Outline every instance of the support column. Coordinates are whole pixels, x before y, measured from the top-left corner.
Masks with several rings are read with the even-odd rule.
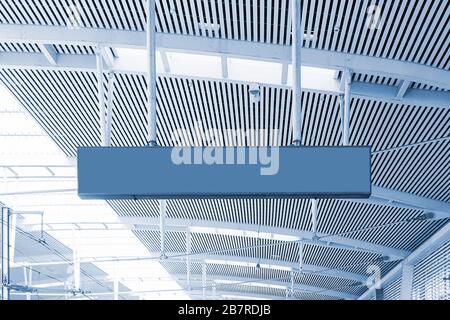
[[[350,92],[351,88],[351,73],[349,70],[345,70],[342,75],[344,84],[344,94],[341,100],[342,123],[343,141],[343,146],[349,146],[350,124],[350,108],[351,96]]]
[[[304,249],[304,245],[303,242],[300,242],[299,247],[299,272],[302,273],[303,269],[304,262],[303,264],[304,257],[303,259],[304,253],[303,254]]]
[[[313,238],[316,238],[317,234],[317,211],[318,206],[317,199],[311,199],[311,210],[312,228]]]
[[[10,244],[9,245],[10,237],[10,219],[11,213],[9,208],[5,207],[1,207],[1,225],[2,231],[1,248],[2,246],[1,255],[1,279],[2,287],[1,294],[2,300],[9,300],[10,296]]]
[[[291,270],[290,279],[290,295],[288,296],[293,297],[294,295],[294,274]]]
[[[165,226],[166,210],[166,200],[159,200],[160,212],[160,259],[166,259],[167,257],[165,253],[165,230],[166,224]]]
[[[114,281],[114,300],[119,300],[119,282],[117,278],[115,278]]]
[[[9,233],[10,241],[10,253],[9,251],[10,256],[9,261],[10,265],[14,263],[15,259],[15,250],[16,236],[17,218],[17,214],[13,214],[12,210],[11,212],[10,210],[10,235]]]
[[[23,267],[24,277],[24,282],[26,287],[28,288],[32,286],[32,266],[28,267]],[[26,292],[26,298],[27,300],[31,300],[31,292]],[[28,274],[27,272],[28,270]]]
[[[302,36],[303,32],[301,29],[301,1],[291,1],[292,5],[292,64],[293,78],[292,89],[293,91],[292,100],[293,115],[292,113],[293,135],[293,142],[294,146],[300,146],[302,142],[302,117],[301,106],[302,102],[301,99],[302,95],[301,90],[301,58]]]
[[[192,236],[190,231],[188,228],[186,235],[186,252],[187,256],[186,265],[187,287],[187,289],[190,291],[192,289],[191,282],[191,256],[190,258],[191,250],[191,246]]]
[[[72,231],[73,243],[73,290],[75,294],[79,292],[80,290],[80,273],[81,269],[80,264],[80,258],[78,244],[78,236],[77,232],[74,230]]]
[[[212,294],[213,300],[216,300],[217,295],[216,294],[216,285],[214,284],[212,288]]]
[[[112,299],[116,300],[119,300],[119,273],[118,268],[119,270],[118,261],[115,261],[114,266],[114,278],[113,282],[114,298]]]
[[[155,19],[156,19],[155,12],[155,0],[147,0],[147,30],[146,34],[147,38],[147,58],[148,62],[147,83],[147,109],[148,113],[147,117],[148,123],[148,128],[147,139],[149,146],[155,146],[156,144],[156,96],[156,58]]]
[[[103,74],[103,57],[101,53],[101,49],[99,46],[96,50],[96,55],[97,77],[97,85],[98,103],[100,123],[101,146],[107,146],[106,139],[106,113],[104,97]]]
[[[204,261],[202,264],[202,297],[204,301],[206,298],[206,273],[207,271],[206,264]]]
[[[110,71],[109,73],[108,71],[108,87],[107,106],[106,127],[106,136],[105,140],[106,146],[111,146],[111,136],[112,120],[112,116],[114,105],[114,80],[115,82],[114,72]]]
[[[402,278],[401,285],[400,300],[412,300],[412,288],[413,282],[414,266],[410,264],[402,263]]]
[[[228,76],[228,60],[227,56],[223,55],[222,54],[221,58],[222,77],[227,80]]]

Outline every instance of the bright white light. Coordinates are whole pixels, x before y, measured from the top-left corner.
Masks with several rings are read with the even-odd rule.
[[[270,269],[286,271],[292,271],[292,268],[290,267],[278,265],[261,264],[260,263],[260,267],[264,269]]]
[[[251,83],[282,85],[282,63],[275,62],[227,57],[227,69],[228,79],[233,80]],[[222,65],[222,61],[219,56],[165,51],[170,71],[170,74],[183,76],[200,77],[215,79],[223,79]],[[339,87],[334,76],[336,70],[322,68],[302,66],[302,87],[306,89],[312,88],[328,90],[333,87],[338,93]],[[116,61],[116,69],[121,69],[138,72],[143,72],[147,67],[147,57],[146,50],[142,49],[138,49],[116,48],[119,57]],[[157,73],[164,73],[163,63],[159,51],[156,51],[156,69]],[[288,65],[287,83],[288,87],[292,85],[292,66]],[[306,36],[305,39],[312,37]]]
[[[124,48],[116,47],[115,49],[117,53],[118,57],[116,61],[117,67],[119,67],[123,64],[129,66],[134,66],[135,71],[145,71],[141,69],[143,65],[147,68],[148,64],[147,49],[138,49]],[[155,59],[156,61],[156,72],[159,73],[163,72],[163,65],[160,53],[159,51],[156,51]]]
[[[205,263],[210,264],[230,265],[233,266],[252,267],[256,267],[256,264],[254,263],[245,262],[241,261],[231,261],[223,260],[209,259],[205,259]]]
[[[252,267],[256,268],[256,263],[252,263],[243,261],[233,260],[229,260],[209,259],[205,259],[205,263],[210,264],[229,265],[233,266]],[[287,266],[272,264],[260,264],[260,267],[264,269],[269,269],[287,271],[292,271],[292,268]]]
[[[202,55],[192,54],[173,52],[167,52],[167,56],[170,67],[171,73],[178,75],[195,76],[199,77],[216,78],[221,78],[221,61],[220,57],[208,55]]]
[[[305,66],[301,66],[301,76],[302,82],[307,82],[309,87],[318,86],[320,89],[324,82],[328,83],[334,81],[334,75],[336,70],[332,69],[313,67]],[[290,64],[288,68],[288,81],[287,83],[290,87],[292,84],[292,65]]]
[[[287,235],[272,233],[266,233],[262,232],[264,233],[260,233],[260,238],[275,240],[282,241],[290,242],[291,241],[296,241],[300,239],[299,237],[295,236]]]
[[[253,297],[243,295],[235,295],[225,294],[220,296],[225,299],[243,300],[272,300],[267,298]]]
[[[260,232],[248,230],[243,230],[227,228],[204,227],[200,226],[194,226],[189,228],[191,233],[218,234],[232,236],[239,236],[256,238],[272,240],[285,241],[296,241],[300,239],[299,237],[295,236],[287,235],[272,233],[264,232]]]
[[[286,286],[270,284],[265,283],[261,282],[253,282],[249,283],[244,283],[242,284],[246,286],[259,287],[265,288],[280,289],[286,289]]]
[[[280,285],[270,284],[262,282],[243,282],[234,280],[218,279],[213,281],[217,282],[215,283],[222,284],[230,284],[247,286],[256,287],[266,288],[281,289],[286,289],[286,286]]]
[[[260,83],[277,84],[281,84],[282,65],[278,63],[261,61],[255,60],[239,59],[235,58],[228,58],[228,71],[229,79],[241,81],[244,81]]]
[[[2,201],[16,212],[21,212],[23,218],[19,227],[24,228],[28,226],[40,227],[41,214],[27,214],[33,212],[44,212],[44,226],[51,226],[53,230],[48,232],[53,237],[68,247],[73,249],[76,244],[81,258],[124,257],[134,256],[142,258],[149,257],[149,253],[147,249],[130,230],[110,230],[114,227],[123,227],[116,213],[103,201],[88,201],[79,199],[75,192],[62,194],[58,193],[16,195],[2,197]],[[21,163],[36,164],[65,163],[67,159],[63,153],[24,110],[5,88],[0,85],[0,112],[15,112],[16,116],[9,116],[7,126],[0,126],[0,134],[5,133],[9,135],[29,133],[43,135],[38,137],[20,138],[7,136],[0,139],[0,156],[2,160],[17,165]],[[115,263],[95,263],[99,268],[104,270],[110,277],[123,276],[122,284],[132,290],[148,291],[177,290],[173,292],[167,292],[145,293],[142,297],[156,299],[171,299],[175,298],[190,299],[157,261],[130,261]],[[76,189],[76,181],[25,181],[8,179],[7,181],[0,180],[0,192],[13,192],[33,190]],[[50,175],[49,171],[42,167],[35,168],[13,168],[21,175]],[[75,168],[54,169],[55,174],[75,175]],[[135,58],[143,54],[134,50],[129,52],[125,50],[120,53]],[[139,277],[156,277],[168,279],[167,281],[149,280],[139,280]],[[88,230],[91,229],[104,228],[104,223],[108,223],[109,229],[101,230]],[[78,235],[75,242],[72,235]],[[10,171],[8,175],[15,174]]]

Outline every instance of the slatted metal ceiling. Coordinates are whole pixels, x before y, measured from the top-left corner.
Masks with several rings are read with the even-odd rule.
[[[259,269],[253,267],[218,264],[207,264],[207,274],[210,276],[209,281],[216,279],[224,279],[238,277],[251,279],[264,285],[264,280],[275,282],[286,285],[288,288],[290,285],[290,272],[283,270],[267,269],[263,268]],[[362,294],[365,290],[360,286],[356,286],[353,280],[339,278],[318,273],[316,274],[309,274],[295,275],[295,283],[311,286],[316,286],[324,288],[323,293],[328,298],[333,298],[326,295],[326,289],[340,289],[341,291],[353,294]],[[186,263],[181,261],[167,261],[161,263],[171,274],[182,275],[186,275]],[[201,263],[191,262],[191,275],[192,279],[201,279]],[[285,291],[278,293],[282,296],[285,295]],[[179,279],[184,283],[186,279]],[[231,285],[227,284],[227,289]],[[249,287],[243,287],[244,290]]]
[[[192,243],[192,253],[208,253],[225,256],[230,255],[241,257],[248,257],[258,259],[270,259],[276,261],[285,261],[297,263],[299,258],[299,243],[283,243],[279,241],[238,236],[202,234],[193,234]],[[375,260],[381,257],[381,254],[367,252],[333,248],[320,245],[309,245],[304,245],[304,263],[329,268],[337,268],[358,274],[367,275],[367,266],[375,264],[380,265],[383,274],[396,264],[396,262],[376,262]],[[166,239],[166,246],[167,252],[185,252],[186,246],[184,236],[181,232],[167,232]],[[135,230],[134,232],[143,242],[151,252],[159,252],[159,232],[147,230]],[[278,244],[278,245],[238,250],[232,250],[258,245],[265,245],[268,244]]]
[[[167,218],[230,222],[238,224],[253,224],[298,230],[309,230],[311,226],[309,216],[310,205],[307,200],[294,199],[238,200],[209,200],[169,200],[167,204]],[[385,206],[337,200],[319,200],[318,211],[318,232],[326,234],[338,234],[406,220],[419,216],[421,211],[406,209],[402,209]],[[358,240],[366,240],[381,245],[389,246],[404,250],[412,250],[444,224],[445,220],[438,222],[420,221],[391,225],[373,230],[365,230],[345,235]],[[148,200],[128,201],[115,200],[109,202],[120,216],[159,217],[157,202]],[[155,234],[155,238],[154,245],[159,243],[155,239],[159,236]],[[179,248],[186,248],[181,243]]]
[[[187,145],[201,145],[207,143],[193,129],[197,120],[205,124],[205,128],[241,128],[244,123],[246,129],[255,127],[279,129],[279,141],[270,140],[270,134],[253,141],[245,141],[245,137],[233,141],[226,138],[220,144],[233,145],[290,145],[291,129],[289,123],[291,91],[287,89],[263,87],[261,103],[253,108],[248,108],[247,86],[214,81],[193,80],[164,76],[159,79],[158,113],[159,119],[159,142],[163,145],[171,145],[170,134],[176,128],[190,127],[183,143]],[[99,135],[94,74],[83,72],[30,71],[6,70],[1,72],[1,78],[68,155],[74,155],[76,145],[98,145]],[[447,125],[450,114],[444,109],[429,107],[417,107],[393,105],[353,98],[351,110],[351,143],[358,145],[372,145],[374,150],[382,150],[448,136],[450,130]],[[373,155],[373,180],[375,184],[418,194],[445,201],[449,199],[448,181],[445,177],[447,158],[445,154],[450,142],[439,141],[427,144],[378,153]],[[144,117],[145,111],[145,78],[140,76],[118,75],[115,89],[115,109],[113,125],[113,145],[144,145],[145,125]],[[303,93],[304,115],[304,140],[306,145],[339,145],[341,138],[338,98],[332,95]],[[398,227],[384,228],[383,232],[361,232],[350,236],[360,239],[401,248],[414,249],[446,221],[417,223]],[[222,201],[178,202],[176,217],[212,219],[223,221],[236,221],[245,217],[238,209],[250,204],[235,200],[232,206]],[[308,203],[301,199],[290,203],[285,200],[271,205],[278,209],[267,224],[308,229]],[[157,205],[149,201],[111,201],[119,216],[131,211],[134,215],[157,216]],[[320,201],[319,231],[322,227],[322,217],[330,216],[341,217],[345,202],[338,201],[328,207],[339,211],[339,215],[333,215],[333,210],[325,209],[328,200]],[[333,219],[328,223],[336,228],[343,225],[343,219]],[[149,240],[137,232],[138,237],[145,243],[159,243],[155,239]],[[373,213],[389,212],[381,205]],[[411,159],[406,164],[398,159]],[[364,222],[369,217],[365,211]],[[213,114],[210,105],[215,106]],[[314,255],[322,255],[319,250]],[[394,217],[400,218],[397,211]],[[220,110],[218,101],[222,102]],[[345,231],[353,229],[349,226]]]
[[[41,52],[39,48],[36,44],[31,44],[23,43],[25,44],[15,43],[0,43],[0,52],[18,52],[33,53],[37,53]]]
[[[262,101],[253,107],[249,102],[248,85],[218,81],[195,80],[168,76],[161,76],[158,83],[158,114],[159,144],[164,145],[173,145],[169,138],[178,128],[186,128],[191,134],[183,140],[184,144],[198,145],[207,142],[195,135],[194,129],[198,121],[202,121],[205,130],[216,128],[224,130],[236,128],[249,129],[267,129],[267,134],[262,140],[255,136],[255,141],[244,141],[244,134],[236,141],[231,141],[225,135],[223,145],[241,145],[245,142],[249,145],[289,145],[291,141],[290,114],[291,90],[262,86]],[[68,141],[64,149],[68,155],[74,156],[77,145],[97,145],[99,140],[98,116],[95,87],[96,78],[93,73],[82,72],[2,70],[2,78],[7,85],[16,88],[15,93],[22,100],[29,98],[26,90],[38,88],[42,91],[41,95],[34,97],[35,101],[44,101],[55,95],[56,100],[45,103],[57,110],[67,107],[67,113],[61,114],[61,119],[42,119],[42,123],[53,122],[53,127],[67,132],[54,134],[55,138],[81,138],[81,141]],[[392,104],[353,98],[351,107],[352,115],[351,139],[353,144],[372,145],[375,151],[448,136],[450,129],[446,124],[450,121],[449,110],[429,107],[413,108],[399,104]],[[114,93],[115,103],[112,138],[115,145],[145,145],[145,82],[143,76],[118,75]],[[304,123],[303,138],[305,145],[338,145],[341,139],[339,109],[337,96],[310,92],[303,95],[303,115]],[[73,135],[69,130],[90,130],[90,136]],[[74,114],[83,112],[87,118],[74,118]],[[279,140],[274,139],[274,128],[279,131]],[[380,121],[373,123],[374,117],[383,117]],[[56,87],[47,87],[46,83],[51,83]]]
[[[448,1],[330,1],[305,1],[303,3],[304,46],[415,62],[450,70],[450,57],[448,48],[450,5]],[[351,145],[372,145],[373,180],[376,185],[448,202],[450,198],[448,175],[448,140],[434,140],[449,137],[450,110],[431,106],[412,106],[352,98],[351,104]],[[170,135],[175,129],[186,128],[188,134],[181,139],[184,145],[203,145],[210,142],[194,130],[196,122],[201,121],[204,129],[267,129],[265,134],[248,139],[243,134],[234,139],[224,136],[219,140],[219,145],[290,145],[292,140],[290,121],[291,89],[263,86],[261,103],[250,106],[247,85],[234,83],[169,76],[160,76],[158,80],[158,144],[165,146],[174,145]],[[99,125],[95,74],[89,72],[1,70],[0,79],[68,156],[75,156],[77,146],[100,145]],[[158,31],[290,45],[290,15],[287,0],[193,1],[162,1],[157,1]],[[210,200],[174,200],[168,202],[168,216],[172,218],[193,219],[255,224],[309,231],[309,202],[301,199],[263,200]],[[112,140],[114,146],[145,146],[145,76],[115,74]],[[319,200],[318,232],[334,234],[397,221],[418,216],[420,211],[338,200]],[[303,141],[305,145],[339,145],[342,141],[338,97],[334,95],[303,92]],[[142,1],[79,0],[83,11],[81,27],[92,27],[143,30],[145,19]],[[412,251],[448,221],[419,221],[352,233],[347,237]],[[66,25],[66,7],[59,1],[46,0],[41,4],[22,0],[0,2],[0,23]],[[331,267],[342,267],[347,271],[366,274],[367,262],[378,256],[368,253],[306,245],[306,262]],[[258,243],[257,239],[219,235],[196,234],[193,244],[198,253],[210,249],[229,248]],[[114,200],[109,202],[120,216],[158,217],[157,202],[149,200],[129,201]],[[286,245],[240,251],[234,255],[274,258],[295,262],[298,258],[296,245]],[[371,3],[382,6],[382,28],[373,30],[364,27],[366,15],[362,14]],[[152,251],[159,251],[159,232],[147,230],[135,230],[135,234]],[[249,276],[253,271],[237,266],[207,266],[219,275]],[[352,80],[398,86],[402,80],[355,73]],[[1,43],[0,51],[15,52],[41,52],[36,44],[11,44]],[[168,231],[168,250],[185,251],[185,235]],[[59,54],[93,54],[93,47],[59,45],[54,47]],[[322,274],[307,283],[333,288],[333,281],[345,281],[338,278],[326,280]],[[378,262],[385,275],[397,262]],[[412,83],[410,87],[431,90],[441,90],[426,84]],[[210,23],[219,25],[218,32],[201,30]],[[297,292],[300,298],[316,298],[320,297]],[[342,291],[360,293],[357,287]],[[389,150],[400,146],[409,146],[399,149]],[[248,292],[248,288],[237,289]],[[66,5],[75,3],[67,0]],[[414,145],[426,141],[430,143]]]
[[[248,85],[218,81],[198,80],[167,76],[161,76],[158,82],[158,144],[165,146],[175,145],[171,138],[178,129],[186,129],[188,136],[181,136],[183,145],[205,145],[209,143],[196,129],[200,121],[204,132],[217,128],[226,134],[220,136],[218,145],[290,145],[292,140],[290,121],[291,90],[263,86],[261,103],[253,106],[249,103]],[[450,136],[450,110],[443,108],[423,107],[392,104],[354,98],[351,103],[350,142],[354,145],[371,145],[374,152],[372,177],[375,185],[417,194],[444,201],[450,197],[449,181],[444,176],[448,159],[444,154],[450,142],[444,140],[386,152],[376,152],[389,149]],[[68,156],[75,156],[77,146],[91,146],[99,144],[99,125],[95,87],[96,76],[92,73],[79,72],[17,70],[2,70],[0,74],[1,79],[47,131]],[[145,146],[145,80],[143,76],[117,75],[112,130],[112,144],[118,146]],[[303,140],[305,145],[340,145],[341,135],[338,96],[308,92],[303,94]],[[263,133],[247,139],[245,133],[252,128],[263,129]],[[241,134],[236,137],[226,135],[228,129],[241,129]],[[406,157],[407,162],[397,161]]]
[[[330,0],[313,1],[304,0],[302,4],[302,26],[305,34],[304,47],[346,52],[414,62],[449,70],[450,66],[450,57],[448,53],[448,40],[450,5],[446,0],[427,1],[421,0],[393,0],[334,1]],[[291,37],[290,0],[252,0],[216,1],[193,0],[189,1],[157,0],[157,32],[173,33],[290,45]],[[106,28],[136,30],[144,30],[145,22],[145,0],[118,1],[94,0],[65,1],[46,0],[39,3],[22,0],[16,1],[8,0],[0,2],[0,23],[53,25],[66,26],[69,18],[78,2],[79,18],[75,20],[82,27]],[[382,28],[367,29],[367,20],[373,12],[369,10],[371,5],[378,5],[381,9],[380,21]]]

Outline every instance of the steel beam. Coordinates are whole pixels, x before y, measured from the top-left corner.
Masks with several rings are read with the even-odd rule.
[[[2,229],[1,238],[1,296],[2,300],[10,300],[10,238],[10,219],[11,213],[9,208],[5,207],[1,207],[1,231]]]
[[[422,210],[433,213],[436,216],[433,218],[444,219],[450,217],[450,204],[446,202],[431,199],[419,196],[412,194],[376,186],[372,186],[372,194],[371,198],[376,199],[381,199],[387,201],[387,204],[396,205],[402,205],[409,208]]]
[[[191,232],[210,233],[215,233],[221,230],[225,230],[242,231],[242,236],[255,237],[258,230],[261,238],[274,239],[280,239],[280,241],[295,241],[301,240],[306,244],[310,243],[344,249],[365,251],[381,253],[394,259],[401,259],[407,256],[410,252],[367,242],[340,236],[327,236],[326,241],[313,241],[314,235],[311,231],[283,228],[262,226],[258,227],[257,225],[224,222],[203,220],[193,220],[166,218],[166,230],[185,232],[188,226]],[[147,226],[148,229],[157,228],[159,224],[159,218],[128,218],[124,217],[120,219],[123,223]],[[318,238],[326,234],[317,233]]]
[[[361,73],[412,81],[424,83],[442,88],[450,89],[450,79],[446,70],[415,63],[390,59],[309,48],[303,48],[301,60],[303,65],[343,70],[350,69],[357,73]],[[69,29],[65,27],[54,26],[16,25],[1,24],[0,29],[0,41],[14,43],[58,44],[69,45],[79,45],[94,46],[98,44],[109,47],[137,48],[142,49],[146,47],[146,32],[109,29],[97,29],[91,28]],[[278,45],[255,42],[193,36],[176,34],[158,33],[156,37],[156,46],[169,51],[192,52],[202,54],[213,54],[270,61],[291,62],[291,46]]]
[[[255,266],[259,263],[262,269],[270,269],[284,271],[294,271],[298,272],[302,269],[305,274],[315,274],[352,280],[356,282],[367,282],[368,276],[356,273],[326,267],[307,264],[302,264],[302,268],[298,263],[283,261],[272,259],[259,259],[247,257],[228,255],[200,254],[192,257],[187,256],[186,261],[190,263],[200,263],[204,260],[207,260],[209,264],[238,265],[242,265]],[[125,257],[83,258],[80,263],[106,262],[146,261],[146,259],[159,257],[159,252],[150,252],[150,257]],[[72,262],[62,260],[56,261],[52,261],[53,256],[39,257],[42,262],[17,262],[10,267],[14,268],[25,267],[48,266],[66,265]],[[168,252],[169,259],[168,262],[177,262],[184,261],[183,252]],[[192,269],[185,277],[189,288],[189,281],[192,280]]]
[[[429,106],[450,109],[450,93],[445,91],[434,91],[418,89],[409,89],[407,94],[400,101],[397,97],[398,89],[394,86],[370,83],[358,82],[353,82],[351,93],[352,98],[367,99],[377,101],[409,106]],[[0,53],[0,69],[33,70],[60,70],[82,72],[95,72],[96,68],[96,60],[95,56],[87,55],[60,55],[57,66],[51,65],[41,54],[31,53]],[[337,95],[342,93],[339,85],[339,81],[331,78],[319,82],[307,77],[302,80],[302,91],[322,93]],[[109,70],[119,74],[121,73],[141,75],[147,75],[147,62],[138,60],[134,61],[126,61],[120,57],[115,59],[114,67]],[[197,79],[211,80],[215,81],[219,80],[234,83],[240,83],[245,84],[252,83],[252,81],[234,80],[220,76],[215,78],[199,77],[194,74],[188,78]],[[284,84],[275,83],[266,85],[282,88],[291,88]],[[170,76],[176,78],[186,78],[186,75],[179,75],[171,74]],[[162,75],[168,75],[165,73],[158,73]]]
[[[342,299],[351,300],[355,300],[358,298],[356,295],[334,289],[326,289],[319,287],[314,286],[295,283],[292,285],[290,281],[290,277],[286,278],[286,281],[274,280],[268,280],[260,281],[263,280],[259,278],[251,279],[253,278],[228,276],[214,275],[214,280],[224,281],[231,282],[222,284],[218,282],[215,289],[219,291],[228,286],[240,285],[243,286],[249,285],[249,283],[258,283],[265,286],[269,286],[284,287],[288,289],[293,287],[294,291],[309,293],[313,293],[326,296],[334,297]],[[282,299],[286,297],[280,296],[279,298]],[[195,288],[192,289],[195,291]],[[202,285],[202,289],[204,288]]]
[[[387,152],[398,151],[410,148],[422,146],[428,144],[443,142],[450,140],[450,136],[446,136],[446,137],[437,138],[433,139],[425,140],[414,143],[407,144],[394,147],[377,150],[376,151],[372,151],[372,155],[379,154]]]
[[[405,95],[406,91],[408,90],[411,83],[411,81],[405,80],[404,79],[398,89],[397,96],[397,98],[401,100]]]
[[[412,299],[413,279],[414,270],[414,266],[410,264],[402,263],[401,283],[400,296],[400,300],[410,300]]]
[[[41,51],[41,52],[47,60],[51,65],[56,66],[58,61],[59,54],[58,54],[53,46],[54,45],[44,44],[40,44],[38,45]]]

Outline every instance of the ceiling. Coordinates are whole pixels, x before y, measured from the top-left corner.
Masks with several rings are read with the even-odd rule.
[[[311,236],[311,201],[304,199],[239,199],[167,200],[166,252],[182,257],[161,261],[163,266],[183,289],[187,286],[187,265],[190,265],[194,289],[202,287],[202,265],[206,263],[208,293],[214,286],[215,294],[285,299],[292,271],[298,268],[300,247],[303,247],[303,260],[310,270],[294,277],[296,299],[355,299],[365,292],[369,266],[378,265],[383,275],[449,222],[450,182],[448,178],[450,121],[450,76],[449,33],[450,5],[448,1],[359,1],[303,0],[302,8],[303,47],[307,64],[334,70],[336,74],[328,88],[311,84],[302,94],[303,144],[307,146],[336,146],[342,143],[339,89],[341,73],[350,65],[357,65],[353,72],[349,144],[372,147],[372,183],[383,201],[318,200],[318,240]],[[146,43],[140,43],[145,24],[145,1],[125,1],[85,0],[64,2],[47,0],[40,5],[21,0],[0,2],[0,80],[69,159],[76,156],[77,146],[95,146],[100,144],[100,133],[94,41],[80,38],[91,31],[109,35],[120,30],[132,38],[104,38],[109,45],[103,57],[114,62],[105,68],[114,71],[112,110],[112,146],[146,146],[146,85],[145,69],[139,70],[128,61],[121,60],[119,47],[144,48]],[[260,83],[262,101],[251,105],[249,91],[251,80],[228,78],[224,72],[215,78],[171,73],[169,68],[159,72],[157,83],[157,143],[162,146],[173,146],[172,133],[179,129],[187,130],[180,143],[187,145],[206,145],[210,140],[198,130],[199,122],[203,131],[241,129],[241,134],[234,137],[220,135],[219,146],[289,146],[292,142],[291,111],[292,91],[287,80]],[[267,58],[260,52],[243,52],[245,48],[265,48],[274,53],[290,50],[291,36],[290,1],[282,0],[189,1],[161,0],[157,3],[157,31],[160,36],[159,52],[193,52],[189,40],[202,41],[204,54],[280,63],[280,71],[288,60],[285,56]],[[160,251],[159,215],[158,202],[151,200],[110,200],[108,204],[151,254]],[[368,8],[371,4],[381,7],[380,26],[372,29],[367,27]],[[74,17],[77,25],[71,32],[80,36],[68,39],[51,31],[66,29],[69,17]],[[436,219],[422,220],[421,215],[438,206],[443,207]],[[187,233],[191,234],[192,261],[187,262]],[[392,201],[392,194],[411,197],[415,200]],[[108,100],[110,79],[106,73],[103,80]],[[2,28],[17,28],[17,35],[2,33]],[[179,42],[169,44],[171,34],[182,37]],[[415,68],[425,71],[414,77],[409,72]],[[49,52],[59,58],[55,64],[47,57]],[[259,130],[260,135],[246,136],[248,130]],[[48,27],[48,34],[33,36]],[[226,41],[227,47],[217,44],[217,40]],[[199,293],[192,289],[191,296],[195,299]],[[389,72],[383,62],[394,67]],[[236,42],[244,49],[233,49]],[[256,263],[267,267],[256,268]],[[36,60],[39,66],[30,66]]]

